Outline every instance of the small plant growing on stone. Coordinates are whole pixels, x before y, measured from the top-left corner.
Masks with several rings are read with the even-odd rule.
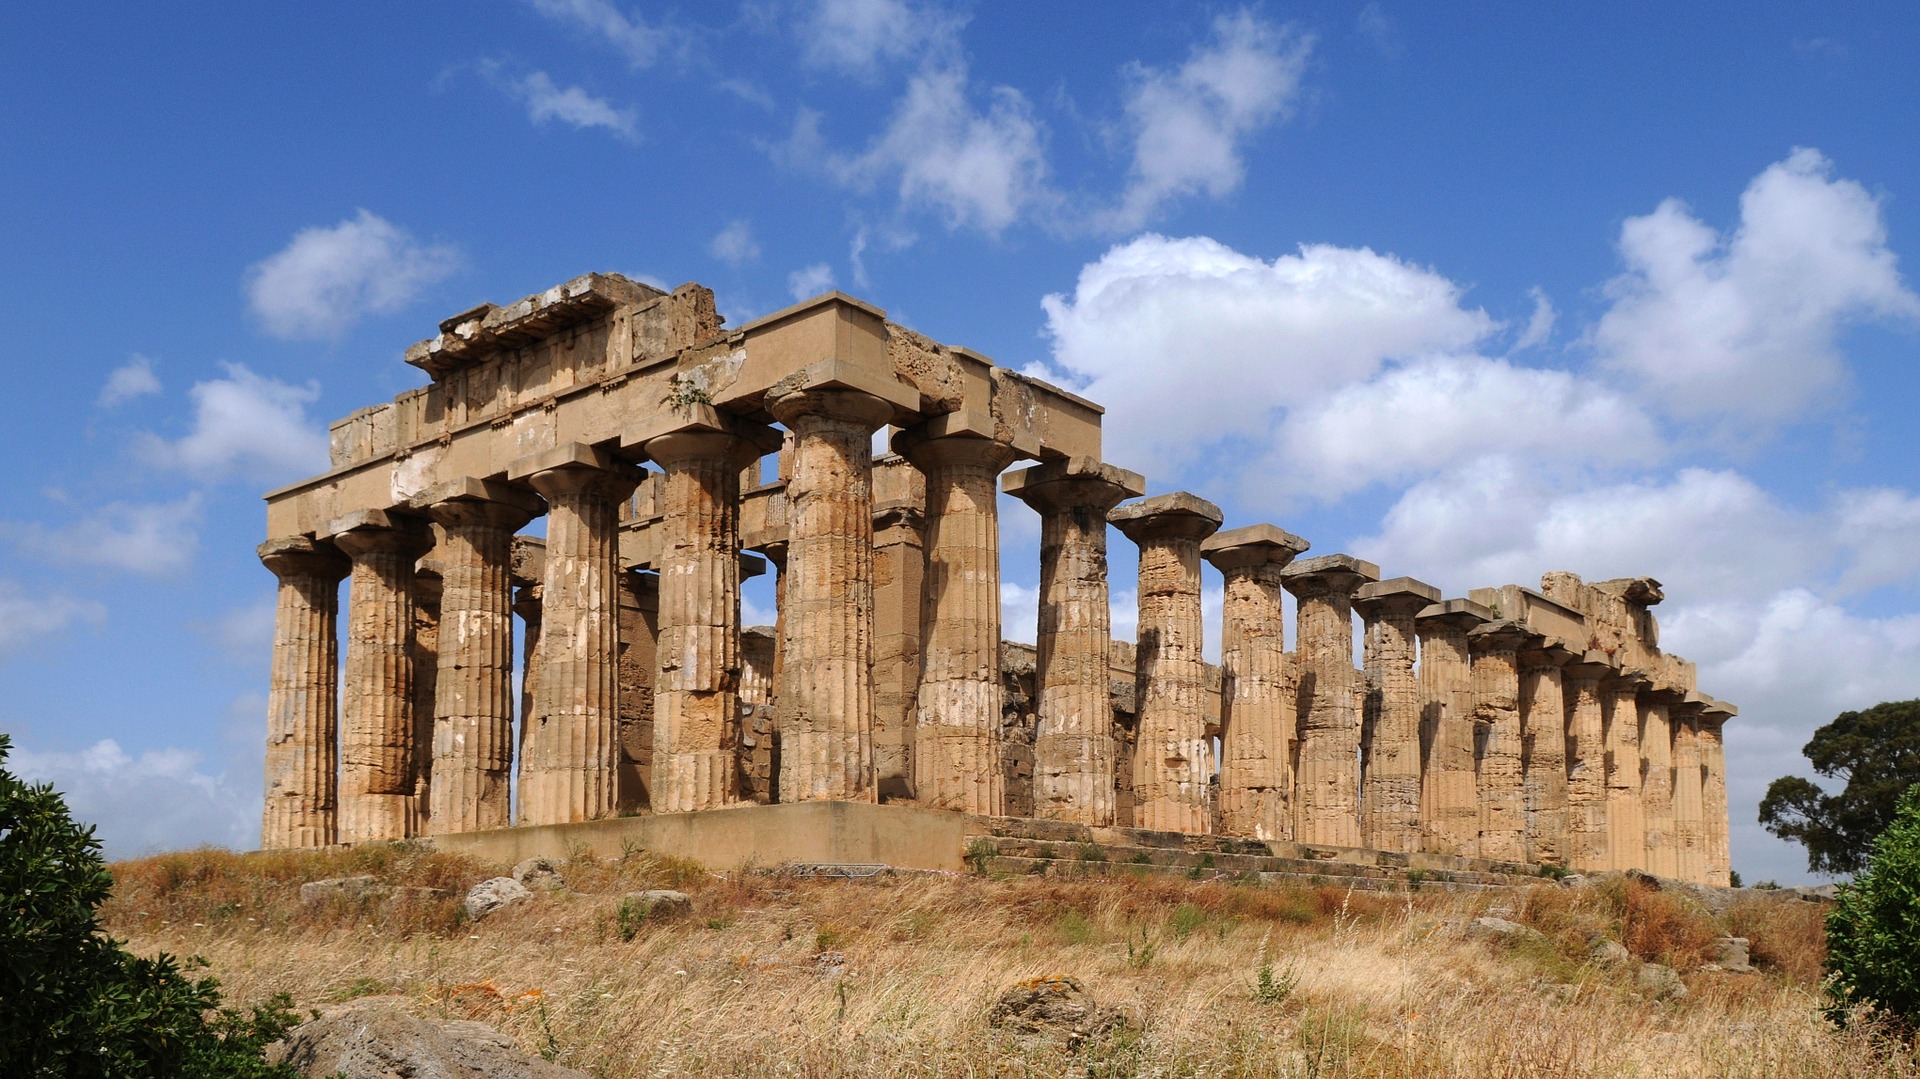
[[[664,403],[676,409],[684,409],[696,404],[712,404],[712,398],[706,389],[693,380],[677,374],[670,379]]]
[[[1134,855],[1130,860],[1132,864],[1141,865],[1146,865],[1151,863],[1151,856],[1146,852],[1142,851]]]
[[[989,859],[997,856],[997,848],[993,841],[984,837],[977,837],[970,841],[963,857],[976,874],[983,876],[987,875],[987,864]]]
[[[1570,870],[1564,865],[1556,863],[1547,862],[1538,864],[1538,875],[1542,878],[1557,881],[1563,880],[1570,874]]]
[[[1409,892],[1418,892],[1427,878],[1426,871],[1417,868],[1406,871],[1405,878]]]
[[[1105,851],[1097,844],[1089,842],[1080,845],[1080,860],[1084,862],[1105,862],[1109,860]]]

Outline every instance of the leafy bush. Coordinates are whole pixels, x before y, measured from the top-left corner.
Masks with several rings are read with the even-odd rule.
[[[284,994],[248,1014],[222,1008],[215,978],[189,978],[172,956],[137,957],[100,932],[95,910],[113,888],[91,826],[77,824],[50,785],[27,785],[4,768],[11,738],[0,733],[0,1073],[9,1076],[189,1076],[292,1077],[294,1071],[264,1063],[262,1049],[296,1021]]]
[[[1910,1033],[1920,1028],[1920,967],[1913,959],[1920,950],[1920,787],[1911,788],[1901,797],[1894,820],[1874,842],[1866,871],[1843,889],[1827,919],[1829,1015],[1842,1021],[1859,1008],[1872,1012]]]

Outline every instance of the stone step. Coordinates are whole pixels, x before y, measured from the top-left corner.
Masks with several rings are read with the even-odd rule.
[[[1440,883],[1507,887],[1539,881],[1537,876],[1458,870],[1429,870],[1355,864],[1350,862],[1159,848],[1056,842],[998,836],[971,836],[968,841],[968,850],[990,850],[993,856],[1043,861],[1154,867],[1206,874],[1280,874],[1305,879],[1337,877],[1342,880],[1372,879],[1404,882],[1410,880]]]
[[[1327,886],[1372,892],[1404,893],[1410,891],[1467,892],[1494,891],[1535,882],[1529,879],[1511,879],[1498,882],[1422,879],[1413,882],[1404,877],[1359,876],[1341,872],[1337,866],[1330,872],[1230,872],[1220,869],[1185,868],[1175,865],[1147,863],[1083,861],[1004,855],[985,857],[982,868],[991,876],[1046,876],[1065,879],[1117,879],[1155,877],[1239,882],[1274,887],[1310,887]]]

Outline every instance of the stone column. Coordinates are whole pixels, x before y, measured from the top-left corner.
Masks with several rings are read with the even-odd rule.
[[[1730,838],[1723,731],[1724,722],[1734,714],[1728,706],[1716,701],[1709,704],[1700,716],[1699,745],[1701,759],[1705,875],[1705,883],[1711,886],[1725,887],[1730,885]]]
[[[1700,715],[1703,705],[1695,694],[1670,707],[1673,735],[1675,877],[1688,883],[1704,884],[1706,875],[1703,794],[1699,737]]]
[[[1201,545],[1201,555],[1223,574],[1220,805],[1222,830],[1227,834],[1265,840],[1285,840],[1292,837],[1292,765],[1290,751],[1297,710],[1285,647],[1285,622],[1282,607],[1281,570],[1308,547],[1308,542],[1267,523],[1218,532]]]
[[[350,568],[350,562],[334,545],[301,536],[267,541],[258,547],[259,558],[278,580],[268,711],[264,807],[261,844],[264,849],[318,847],[336,843],[338,740],[338,675],[337,615],[340,582]]]
[[[437,835],[509,826],[513,751],[513,653],[511,571],[513,534],[545,508],[531,492],[493,481],[465,479],[432,488],[414,500],[443,530],[438,557],[442,581],[431,744],[432,761],[426,832]]]
[[[1519,655],[1521,682],[1522,767],[1526,828],[1526,862],[1569,866],[1569,780],[1567,747],[1568,703],[1562,667],[1576,656],[1562,639],[1550,638],[1522,649]]]
[[[1005,814],[1005,779],[1000,760],[999,741],[1004,695],[999,660],[1001,630],[998,511],[998,474],[1016,458],[1013,448],[987,438],[960,436],[928,438],[913,430],[896,435],[894,445],[926,478],[926,564],[920,636],[920,668],[915,711],[913,779],[916,798],[924,804],[978,814]]]
[[[1469,633],[1476,741],[1479,746],[1477,769],[1480,821],[1477,857],[1494,861],[1520,862],[1525,859],[1525,803],[1522,770],[1522,740],[1518,651],[1536,637],[1523,623],[1504,619],[1478,627]]]
[[[1672,732],[1669,709],[1672,702],[1667,691],[1655,687],[1642,698],[1642,801],[1646,870],[1654,875],[1671,879],[1677,876],[1673,831],[1674,827]]]
[[[1626,669],[1603,681],[1601,688],[1605,710],[1608,864],[1612,870],[1645,869],[1645,817],[1642,806],[1641,719],[1638,696],[1649,680],[1639,669]]]
[[[1218,507],[1187,492],[1176,492],[1121,506],[1108,513],[1108,521],[1139,546],[1136,688],[1138,712],[1134,758],[1135,827],[1204,835],[1209,829],[1208,785],[1213,771],[1205,705],[1206,683],[1200,591],[1200,543],[1218,529],[1223,517]]]
[[[520,814],[526,824],[569,823],[612,816],[617,801],[618,648],[618,505],[636,486],[640,472],[596,447],[573,443],[517,461],[509,476],[529,482],[549,503],[542,601],[539,668],[533,714],[526,727],[521,773]]]
[[[1041,514],[1041,558],[1036,650],[1038,713],[1034,769],[1034,812],[1040,817],[1105,827],[1114,824],[1114,737],[1109,685],[1110,615],[1107,570],[1107,513],[1121,501],[1144,491],[1143,476],[1082,456],[1029,467],[1004,476],[1002,488]]]
[[[1407,576],[1364,585],[1356,592],[1354,604],[1365,624],[1364,657],[1366,692],[1362,718],[1361,758],[1363,762],[1361,804],[1363,840],[1369,848],[1397,852],[1420,850],[1421,766],[1421,693],[1415,670],[1417,644],[1415,617],[1441,597],[1437,588]]]
[[[1296,636],[1299,742],[1295,779],[1295,837],[1298,842],[1358,848],[1362,842],[1359,817],[1360,677],[1353,665],[1352,594],[1363,584],[1378,580],[1378,566],[1348,555],[1332,554],[1294,563],[1283,573],[1283,586],[1296,597],[1298,625]]]
[[[428,531],[419,520],[383,510],[367,510],[333,521],[328,530],[335,545],[352,559],[344,684],[344,727],[337,840],[344,843],[407,838],[419,827],[415,753],[427,749],[416,745],[413,713],[413,669],[410,638],[414,620],[413,582],[415,562],[429,544]]]
[[[1605,870],[1611,866],[1608,838],[1607,756],[1605,746],[1605,702],[1601,689],[1602,681],[1616,672],[1604,652],[1589,650],[1563,668],[1564,694],[1567,705],[1566,741],[1568,826],[1567,863],[1572,870],[1585,873]]]
[[[1476,779],[1471,667],[1467,635],[1472,628],[1492,620],[1492,610],[1466,599],[1449,599],[1422,609],[1414,620],[1420,641],[1419,680],[1422,711],[1421,741],[1424,748],[1421,801],[1424,849],[1432,853],[1470,856],[1475,851],[1480,823]]]
[[[707,405],[693,404],[643,430],[628,429],[622,444],[639,449],[662,467],[658,615],[653,713],[651,807],[656,814],[712,809],[740,801],[738,760],[741,654],[739,501],[741,470],[780,446],[779,435],[770,428],[745,424]]]
[[[780,799],[784,802],[829,799],[875,801],[873,740],[873,549],[872,434],[894,416],[893,404],[865,392],[846,388],[805,388],[768,394],[767,406],[794,434],[788,496],[789,536],[781,615],[786,619],[776,705],[781,743]]]

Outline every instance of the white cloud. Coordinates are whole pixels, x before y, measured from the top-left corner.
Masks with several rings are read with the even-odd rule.
[[[246,288],[252,308],[270,334],[285,338],[338,336],[366,313],[391,313],[411,302],[422,289],[449,276],[459,264],[453,247],[420,244],[410,234],[365,209],[332,227],[314,227],[300,231],[286,248],[249,269]]]
[[[20,650],[59,634],[77,623],[99,623],[105,619],[106,609],[98,603],[60,594],[42,595],[29,594],[13,581],[0,578],[0,661]]]
[[[1520,352],[1546,343],[1551,336],[1557,317],[1557,312],[1544,290],[1536,286],[1529,290],[1529,297],[1534,301],[1534,309],[1525,327],[1513,345],[1513,352]]]
[[[1835,339],[1850,322],[1876,318],[1920,318],[1920,297],[1903,286],[1876,199],[1855,181],[1832,178],[1832,164],[1816,150],[1802,148],[1760,173],[1742,194],[1739,226],[1723,237],[1671,198],[1647,216],[1630,218],[1621,229],[1620,252],[1629,269],[1606,287],[1613,302],[1592,333],[1601,363],[1638,381],[1652,401],[1676,415],[1777,419],[1829,405],[1846,384],[1845,366]]]
[[[1126,105],[1127,124],[1133,139],[1133,159],[1128,185],[1119,206],[1102,222],[1115,231],[1136,228],[1150,220],[1166,200],[1203,192],[1217,198],[1237,190],[1244,176],[1242,145],[1246,138],[1285,114],[1296,97],[1313,42],[1310,37],[1271,25],[1246,10],[1214,19],[1212,40],[1195,48],[1179,69],[1161,70],[1134,64],[1126,71],[1131,84]]]
[[[1461,288],[1436,272],[1369,250],[1312,245],[1270,261],[1239,253],[1207,237],[1175,239],[1149,234],[1113,248],[1081,270],[1073,295],[1052,294],[1042,300],[1053,348],[1052,370],[1038,370],[1042,376],[1070,382],[1109,409],[1104,424],[1109,458],[1123,466],[1154,462],[1172,469],[1204,456],[1225,438],[1263,436],[1275,422],[1274,412],[1371,376],[1388,361],[1468,348],[1498,327],[1484,311],[1461,306]]]
[[[544,71],[536,71],[508,85],[511,92],[525,103],[529,117],[537,125],[555,119],[579,129],[603,128],[629,141],[638,140],[637,115],[634,110],[618,108],[604,98],[596,97],[577,86],[558,87]]]
[[[5,529],[25,553],[51,562],[96,567],[151,576],[175,575],[188,569],[197,550],[201,500],[197,493],[174,502],[150,503],[109,502],[78,520],[54,529],[39,524],[5,525]]]
[[[816,0],[800,27],[803,60],[812,65],[859,75],[871,75],[880,63],[915,58],[930,49],[948,48],[964,20],[932,7],[921,7],[895,0]]]
[[[138,397],[160,393],[163,387],[154,372],[152,361],[144,355],[134,354],[128,362],[111,372],[96,401],[97,407],[112,408]]]
[[[1920,499],[1906,492],[1887,488],[1847,490],[1837,497],[1832,514],[1837,541],[1850,553],[1850,562],[1839,583],[1841,591],[1852,592],[1887,585],[1911,585],[1920,579],[1920,546],[1914,539],[1920,532]]]
[[[135,758],[110,738],[78,752],[37,752],[16,744],[10,764],[16,774],[29,781],[50,783],[61,793],[76,820],[96,825],[108,858],[117,859],[211,844],[238,849],[257,847],[261,802],[236,789],[223,778],[200,771],[200,754],[175,747],[145,751]]]
[[[1000,595],[1002,626],[1002,636],[1004,640],[1033,644],[1037,642],[1038,588],[1003,580],[1000,585]]]
[[[749,222],[737,219],[728,223],[709,243],[709,254],[733,267],[757,260],[761,254],[761,249],[754,237]]]
[[[804,300],[831,289],[834,283],[834,277],[831,267],[823,263],[816,263],[792,272],[788,276],[788,289],[794,300]]]
[[[141,454],[149,461],[205,479],[239,476],[258,481],[293,479],[324,470],[328,459],[327,434],[306,417],[305,406],[319,398],[319,386],[310,382],[304,388],[257,375],[241,364],[223,364],[228,377],[199,382],[190,391],[196,410],[192,429],[181,439],[169,441],[147,434],[141,442]]]
[[[232,609],[219,616],[210,627],[210,636],[227,660],[238,666],[254,668],[263,673],[267,671],[270,661],[276,611],[275,596],[270,592],[248,605]]]
[[[574,27],[598,38],[621,55],[636,69],[653,65],[674,43],[675,35],[666,29],[649,25],[643,20],[626,14],[608,0],[528,0],[539,14]]]

